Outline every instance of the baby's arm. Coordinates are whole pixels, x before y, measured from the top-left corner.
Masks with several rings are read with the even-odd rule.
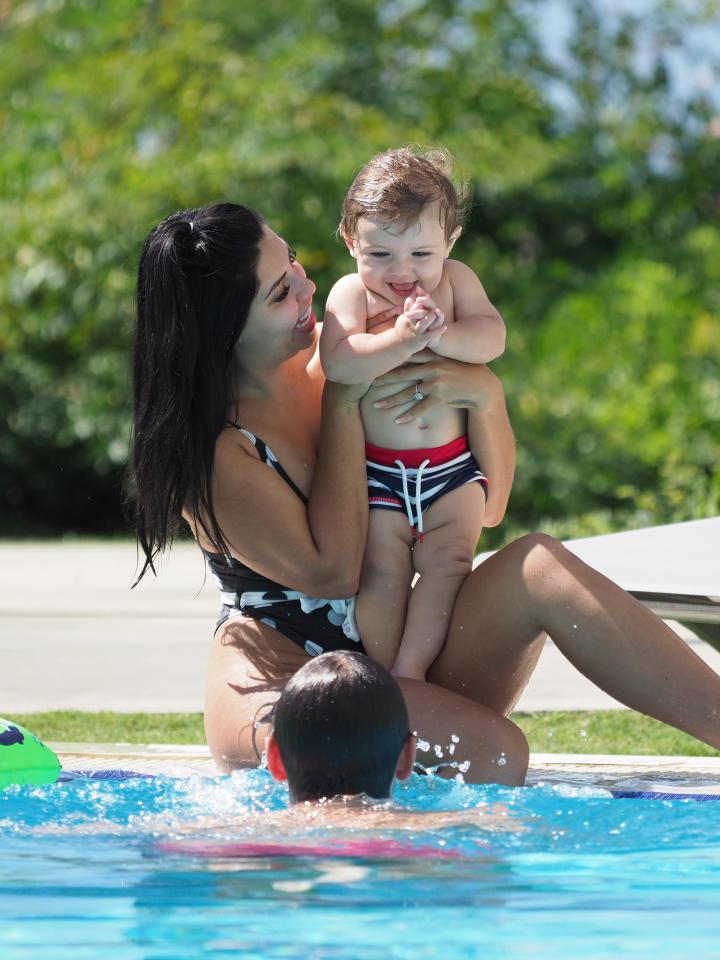
[[[343,278],[335,284],[328,298],[320,341],[320,350],[322,365],[327,378],[338,383],[350,384],[367,382],[405,363],[416,353],[423,349],[438,331],[426,332],[435,319],[421,311],[413,311],[410,300],[406,301],[405,312],[399,315],[393,327],[375,334],[367,332],[367,294],[358,277],[353,274]],[[389,317],[395,314],[393,310],[388,312]]]
[[[479,279],[471,269],[459,261],[448,260],[445,267],[452,291],[453,299],[454,322],[449,324],[445,334],[432,348],[437,354],[470,363],[486,363],[501,355],[505,347],[505,326],[501,316],[489,300]]]

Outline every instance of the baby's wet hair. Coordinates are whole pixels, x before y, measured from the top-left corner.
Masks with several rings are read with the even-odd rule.
[[[447,240],[462,223],[466,211],[467,191],[464,182],[457,178],[453,158],[447,150],[440,148],[424,151],[414,145],[386,151],[375,156],[357,174],[345,198],[339,229],[346,238],[355,238],[358,221],[364,217],[378,220],[386,227],[402,230],[414,225],[427,207],[438,202],[440,221]]]

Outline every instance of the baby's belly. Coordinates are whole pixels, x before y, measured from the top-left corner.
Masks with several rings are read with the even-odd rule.
[[[382,398],[391,396],[403,388],[403,384],[394,383],[370,388],[362,400],[360,406],[366,441],[375,445],[391,449],[403,450],[441,446],[466,433],[466,410],[439,405],[434,406],[408,423],[398,424],[394,422],[397,417],[414,406],[414,402],[405,403],[399,406],[384,409],[374,408],[373,403]]]

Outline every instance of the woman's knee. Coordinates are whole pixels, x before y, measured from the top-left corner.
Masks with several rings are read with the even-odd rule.
[[[529,746],[523,731],[512,721],[498,714],[489,733],[489,741],[483,746],[483,762],[487,770],[486,782],[492,782],[505,785],[516,786],[524,783],[529,761]]]
[[[528,587],[540,587],[543,591],[551,584],[556,582],[557,574],[564,572],[573,561],[578,560],[564,546],[560,541],[553,537],[542,533],[534,533],[523,536],[512,544],[506,549],[513,549],[520,554],[521,561],[522,578]]]

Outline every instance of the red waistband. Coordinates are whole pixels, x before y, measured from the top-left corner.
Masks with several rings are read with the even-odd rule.
[[[446,444],[431,448],[396,450],[379,447],[369,443],[365,445],[367,460],[390,466],[395,465],[395,460],[400,460],[406,467],[417,468],[426,460],[430,460],[430,465],[434,465],[447,462],[469,450],[467,436],[462,436]]]

